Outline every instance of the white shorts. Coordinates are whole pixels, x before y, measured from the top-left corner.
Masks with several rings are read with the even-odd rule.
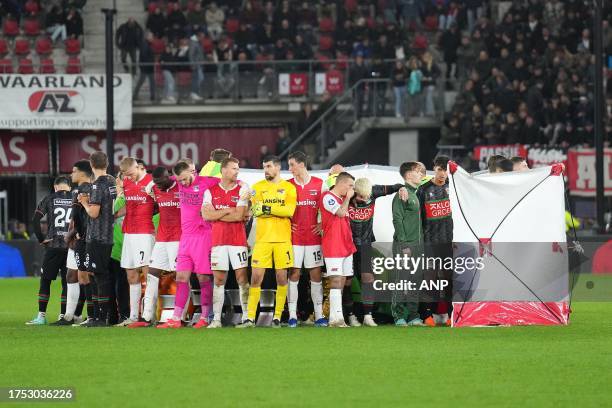
[[[294,263],[294,268],[300,268],[303,266],[308,269],[318,267],[322,267],[324,263],[322,255],[321,246],[319,245],[309,245],[305,246],[293,245]]]
[[[248,267],[248,248],[243,246],[235,246],[224,245],[220,246],[214,246],[211,251],[211,270],[216,271],[229,271],[230,262],[233,270]]]
[[[67,257],[66,266],[67,269],[76,270],[78,270],[78,266],[77,266],[75,254],[74,250],[69,248]]]
[[[179,247],[179,241],[174,242],[156,242],[153,249],[149,266],[152,268],[164,271],[176,271],[177,258]]]
[[[325,258],[326,272],[326,276],[342,276],[349,277],[353,276],[353,255],[351,254],[350,256],[342,258]]]
[[[125,269],[134,269],[146,266],[148,266],[151,258],[151,254],[154,243],[154,236],[150,234],[125,234],[122,249],[122,253],[120,265]]]

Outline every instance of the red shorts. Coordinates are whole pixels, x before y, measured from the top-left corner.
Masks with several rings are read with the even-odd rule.
[[[211,250],[212,246],[211,233],[209,232],[202,235],[182,235],[180,240],[176,268],[177,272],[193,272],[197,274],[204,274],[208,275],[212,274],[210,263]]]

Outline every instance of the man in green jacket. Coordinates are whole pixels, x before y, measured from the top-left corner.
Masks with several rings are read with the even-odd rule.
[[[416,192],[423,177],[420,162],[405,162],[400,167],[400,174],[405,182],[405,186],[408,192],[408,200],[402,201],[397,194],[393,200],[392,205],[393,223],[394,227],[393,250],[394,254],[405,255],[418,258],[423,252],[422,242],[423,238],[420,205]],[[410,275],[407,270],[401,273],[396,269],[395,276],[397,282],[401,277],[415,283],[414,289],[404,294],[393,292],[392,311],[396,326],[423,326],[418,310],[418,290],[422,276],[421,268]]]

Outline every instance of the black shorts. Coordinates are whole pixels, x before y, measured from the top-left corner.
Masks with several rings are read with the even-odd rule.
[[[353,272],[355,277],[360,278],[362,273],[372,273],[371,259],[372,255],[372,249],[371,244],[365,244],[356,246],[357,251],[353,255]]]
[[[86,258],[85,262],[86,270],[95,274],[109,274],[109,266],[112,249],[113,244],[104,244],[93,242],[88,242],[86,245]]]
[[[87,268],[85,264],[87,256],[86,243],[84,240],[78,240],[75,244],[74,249],[75,259],[78,271],[87,271]]]
[[[67,249],[59,248],[47,248],[44,254],[42,264],[42,268],[41,274],[43,278],[50,280],[55,280],[59,273],[63,279],[65,279],[66,273],[66,263],[68,251]]]

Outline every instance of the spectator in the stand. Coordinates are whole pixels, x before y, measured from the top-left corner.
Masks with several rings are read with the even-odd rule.
[[[423,74],[421,68],[421,64],[419,60],[416,56],[412,56],[408,62],[408,68],[409,72],[408,81],[408,92],[410,96],[410,116],[419,115],[417,116],[423,116],[422,84]]]
[[[475,61],[478,55],[479,50],[472,44],[469,36],[463,36],[461,39],[461,45],[457,49],[457,74],[459,80],[461,81],[465,80],[468,76]]]
[[[257,29],[256,34],[256,41],[258,48],[258,52],[264,52],[264,53],[274,47],[275,42],[273,32],[273,28],[271,23],[267,22],[262,25]]]
[[[395,116],[398,118],[403,118],[405,115],[405,103],[406,85],[408,73],[404,60],[397,60],[394,67],[391,78],[392,80],[393,89],[395,101]]]
[[[375,117],[384,116],[385,112],[386,100],[387,82],[376,81],[369,84],[372,90],[370,94],[369,102],[370,110]],[[370,75],[373,80],[385,80],[389,78],[389,72],[386,65],[380,56],[374,55],[370,69]]]
[[[79,12],[82,12],[82,10],[86,4],[88,0],[63,0],[62,3],[62,8],[66,10],[73,7],[74,8]]]
[[[312,48],[304,42],[304,40],[302,36],[298,34],[295,38],[293,48],[296,61],[297,60],[309,60],[313,58]]]
[[[191,35],[206,32],[206,16],[205,12],[202,8],[202,4],[199,1],[194,4],[193,10],[189,11],[186,18],[188,24],[187,29],[187,34],[191,36]]]
[[[470,32],[473,31],[477,19],[478,19],[482,16],[484,11],[483,8],[483,0],[464,0],[464,4],[466,8],[468,23],[468,29]]]
[[[439,45],[443,53],[446,66],[446,78],[450,79],[457,76],[457,71],[456,67],[457,59],[457,51],[461,43],[460,33],[456,23],[452,23],[447,31],[442,34]]]
[[[378,38],[373,50],[373,55],[377,56],[384,60],[388,60],[395,59],[395,50],[393,46],[389,44],[387,36],[385,34],[381,34]]]
[[[192,74],[191,89],[190,99],[197,102],[203,100],[200,94],[201,90],[201,85],[204,79],[203,63],[205,59],[203,50],[200,41],[204,34],[200,32],[198,35],[193,34],[190,38],[188,49],[188,58],[191,65]]]
[[[296,33],[293,27],[288,19],[283,19],[279,27],[275,30],[274,35],[275,40],[281,40],[288,44],[292,42],[295,37]]]
[[[255,26],[259,24],[262,19],[262,14],[260,10],[254,6],[252,0],[246,0],[244,4],[244,8],[240,13],[239,19],[241,24],[243,24],[250,30],[254,29]]]
[[[283,20],[289,20],[290,25],[294,25],[296,20],[296,14],[292,8],[290,4],[289,0],[282,0],[281,6],[276,10],[274,17],[274,28],[277,29],[281,27]]]
[[[288,136],[285,128],[284,127],[279,130],[278,137],[276,144],[276,148],[275,153],[276,155],[280,155],[282,153],[291,145],[292,141]]]
[[[185,16],[181,9],[179,3],[174,3],[172,9],[168,14],[167,19],[167,23],[168,27],[167,32],[168,40],[172,42],[185,36],[185,32],[184,30],[187,25],[187,21]]]
[[[71,8],[68,12],[65,19],[66,31],[69,37],[74,35],[78,38],[83,35],[83,21],[81,16],[79,12],[75,8]]]
[[[506,123],[501,125],[502,134],[503,134],[504,143],[509,144],[513,144],[522,143],[523,139],[517,117],[515,113],[509,113],[506,117]]]
[[[590,30],[585,28],[582,32],[580,41],[578,44],[577,48],[577,52],[582,53],[590,54],[593,50],[592,49],[592,42],[590,32]]]
[[[150,46],[150,44],[154,37],[151,32],[147,32],[145,39],[142,43],[139,54],[139,63],[140,73],[134,92],[133,100],[138,100],[139,96],[139,92],[146,79],[148,79],[150,94],[150,98],[151,102],[155,102],[156,98],[156,87],[154,77],[154,56]]]
[[[439,143],[439,145],[445,146],[460,145],[461,141],[459,125],[459,121],[456,116],[452,116],[448,121],[448,122],[443,125],[441,129],[441,137]]]
[[[160,38],[164,37],[166,33],[166,17],[162,14],[161,9],[157,6],[154,10],[152,14],[149,14],[146,23],[146,28],[156,36],[154,37]]]
[[[275,10],[274,4],[271,0],[267,0],[265,3],[263,11],[263,18],[259,26],[268,23],[272,25],[274,24],[274,20]]]
[[[352,87],[356,85],[360,81],[369,77],[369,72],[367,68],[362,54],[358,53],[355,58],[355,61],[352,65],[349,72],[349,85]],[[354,101],[357,121],[361,118],[362,114],[363,105],[365,97],[365,92],[366,86],[364,82],[362,82],[354,89]]]
[[[170,43],[160,57],[161,68],[164,81],[164,89],[162,103],[168,104],[172,104],[176,103],[175,90],[175,83],[174,74],[176,70],[176,65],[175,50]]]
[[[281,61],[286,59],[287,52],[287,48],[285,43],[282,39],[277,39],[275,44],[274,51],[274,60]]]
[[[210,5],[205,14],[207,27],[208,32],[213,39],[217,40],[223,31],[223,24],[225,20],[225,14],[223,10],[217,6],[216,2],[212,1]]]
[[[399,0],[404,27],[405,30],[417,29],[421,29],[421,13],[423,12],[424,4],[424,0]]]
[[[259,158],[258,163],[263,163],[263,159],[270,155],[270,151],[268,146],[264,144],[259,147],[260,160]]]
[[[352,50],[353,45],[355,41],[355,38],[353,34],[352,21],[350,20],[345,20],[342,27],[338,29],[338,30],[335,36],[335,49],[345,54],[349,54]]]
[[[433,60],[433,56],[430,52],[426,52],[423,56],[423,62],[421,70],[423,75],[422,80],[422,85],[425,95],[425,115],[430,116],[435,116],[435,101],[434,101],[436,86],[436,82],[440,74],[439,69]]]
[[[64,14],[61,9],[57,6],[53,6],[51,10],[46,17],[45,24],[47,33],[51,35],[51,40],[55,43],[59,37],[63,41],[65,41],[67,37],[67,32],[65,22],[65,18]]]
[[[141,46],[143,34],[143,31],[139,24],[131,16],[127,21],[118,28],[116,32],[116,44],[120,51],[120,56],[125,72],[131,72],[132,75],[136,75],[137,51]],[[127,64],[127,54],[130,58],[130,68]]]

